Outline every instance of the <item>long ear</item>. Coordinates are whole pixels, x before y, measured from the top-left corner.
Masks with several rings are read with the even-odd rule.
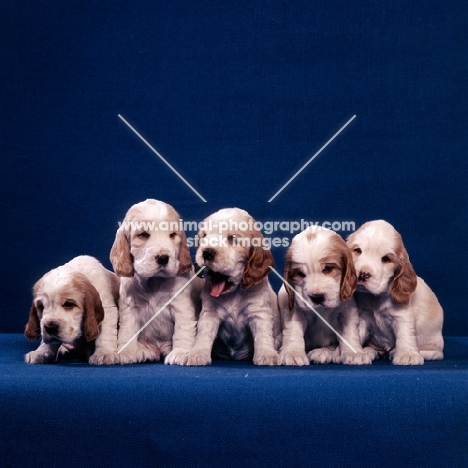
[[[111,249],[110,256],[110,260],[117,276],[122,277],[132,277],[134,273],[132,256],[130,252],[130,243],[128,235],[121,227],[117,231],[115,240]]]
[[[186,235],[182,230],[179,234],[181,238],[181,242],[180,247],[178,259],[179,263],[179,269],[177,274],[183,274],[191,270],[192,264],[190,253],[187,243]]]
[[[87,341],[95,340],[98,336],[99,332],[99,324],[104,320],[104,309],[98,292],[95,288],[84,275],[77,273],[74,278],[73,285],[83,293],[84,297],[84,334]]]
[[[259,283],[267,276],[270,271],[269,267],[274,265],[274,260],[270,250],[266,250],[260,246],[251,246],[248,259],[241,280],[241,286],[244,290]],[[258,238],[261,244],[262,238]]]
[[[41,334],[39,317],[34,302],[33,302],[30,309],[28,322],[25,327],[24,333],[27,339],[31,341],[35,341],[39,338]]]
[[[286,256],[284,272],[283,276],[286,281],[290,284],[292,283],[291,266],[292,263],[290,249],[287,252]],[[287,285],[285,283],[285,289],[288,295],[288,306],[290,310],[292,310],[294,306],[295,298],[295,294],[293,290]]]
[[[406,305],[409,303],[412,293],[416,290],[417,284],[417,276],[409,260],[408,254],[402,243],[400,235],[398,238],[397,242],[399,246],[398,260],[399,264],[397,268],[391,289],[391,297],[397,304]]]
[[[355,268],[354,263],[350,249],[344,245],[342,255],[342,273],[340,287],[340,299],[344,302],[349,300],[352,298],[357,286],[357,277]]]

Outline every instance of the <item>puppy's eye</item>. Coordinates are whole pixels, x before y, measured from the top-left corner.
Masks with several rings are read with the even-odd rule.
[[[323,268],[322,272],[325,274],[329,274],[333,271],[335,267],[331,265],[327,265]]]
[[[227,238],[228,242],[232,244],[235,244],[236,242],[236,236],[234,235],[228,235]]]
[[[297,271],[293,271],[293,277],[305,278],[306,275],[300,270],[295,270]]]
[[[150,234],[146,232],[139,233],[137,237],[141,239],[148,239],[150,236]]]
[[[170,238],[173,239],[176,237],[177,233],[175,232],[174,232],[170,234]]]
[[[358,255],[362,254],[362,250],[360,248],[357,248],[353,249],[353,252],[357,254]]]
[[[76,305],[74,302],[67,300],[62,305],[63,309],[70,310],[77,306]]]
[[[391,262],[391,258],[390,257],[386,255],[387,256],[383,256],[381,260],[383,264],[384,263],[389,263]]]
[[[36,305],[37,310],[41,313],[43,312],[44,308],[44,306],[42,302],[38,302]]]

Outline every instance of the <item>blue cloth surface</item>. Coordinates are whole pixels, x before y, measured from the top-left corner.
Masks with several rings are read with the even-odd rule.
[[[463,467],[468,465],[468,338],[450,337],[446,339],[446,359],[419,367],[396,367],[387,362],[377,362],[370,366],[358,367],[331,365],[302,368],[281,367],[267,368],[254,366],[247,362],[217,362],[205,368],[172,367],[159,364],[101,367],[70,363],[30,366],[22,362],[23,354],[36,347],[19,334],[2,334],[0,338],[0,450],[2,466],[100,466],[117,467],[140,466],[241,467],[296,466],[359,467]]]

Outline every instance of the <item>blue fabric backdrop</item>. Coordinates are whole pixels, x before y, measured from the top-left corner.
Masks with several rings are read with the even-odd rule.
[[[199,221],[221,207],[240,206],[260,220],[352,220],[358,225],[369,219],[383,218],[393,223],[402,234],[416,270],[433,287],[446,311],[445,335],[468,335],[466,307],[467,170],[466,1],[181,1],[14,1],[2,2],[0,9],[1,84],[0,145],[2,164],[0,245],[2,250],[2,264],[0,332],[22,332],[27,315],[31,286],[45,271],[81,253],[95,255],[109,267],[108,255],[117,225],[130,205],[150,197],[170,202],[184,218]],[[129,130],[117,115],[125,117],[207,200],[205,204]],[[271,203],[266,202],[353,114],[357,118]],[[278,269],[282,270],[285,247],[273,249]]]

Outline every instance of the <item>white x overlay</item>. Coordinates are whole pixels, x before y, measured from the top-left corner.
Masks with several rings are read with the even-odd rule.
[[[188,281],[168,300],[149,320],[116,352],[119,354],[147,327],[174,299],[196,278],[197,278],[200,273],[206,268],[203,265],[198,272]]]
[[[316,153],[296,172],[277,192],[268,200],[268,203],[272,202],[299,174],[327,147],[356,117],[356,114],[350,119],[349,119],[347,123],[340,128],[340,130],[335,133]]]
[[[149,142],[129,123],[122,115],[118,114],[118,117],[138,136],[157,156],[177,175],[196,195],[204,202],[208,202],[188,181],[168,162]]]
[[[327,327],[331,329],[353,352],[357,353],[356,349],[331,325],[316,311],[314,307],[313,307],[288,283],[274,268],[270,266],[271,271],[275,273],[279,277],[283,283],[289,287],[304,303],[307,307],[313,311]]]

